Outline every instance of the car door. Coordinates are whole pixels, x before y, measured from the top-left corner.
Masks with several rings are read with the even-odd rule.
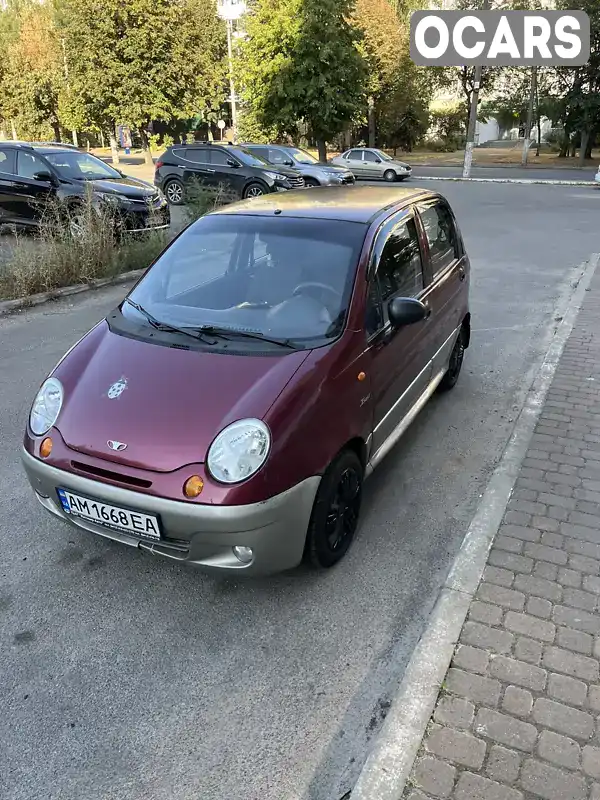
[[[364,175],[373,178],[380,178],[383,173],[383,164],[381,159],[374,151],[368,150],[363,151],[364,167]]]
[[[212,181],[215,186],[218,187],[227,194],[232,193],[237,196],[241,196],[246,180],[247,179],[241,163],[234,155],[229,153],[224,150],[215,148],[209,152],[210,166],[213,170],[212,175]]]
[[[467,257],[463,245],[452,211],[446,201],[439,197],[417,204],[417,211],[428,251],[429,265],[432,281],[426,293],[426,298],[436,322],[436,352],[433,365],[434,374],[445,369],[466,307],[465,295],[468,291],[467,277],[468,267]]]
[[[391,300],[397,297],[410,297],[422,299],[427,289],[422,244],[413,213],[409,211],[396,216],[379,232],[374,248],[367,290],[367,317],[366,324],[368,348],[371,362],[371,401],[373,409],[373,428],[371,454],[375,455],[392,437],[411,408],[427,388],[431,378],[431,358],[433,350],[430,318],[393,330],[388,317],[388,307]]]
[[[16,191],[16,151],[11,148],[3,148],[0,148],[0,222],[8,222],[13,220],[18,211],[19,200]]]
[[[210,163],[210,153],[208,147],[202,148],[194,147],[196,148],[178,148],[173,150],[174,155],[177,156],[182,169],[182,177],[185,184],[189,185],[197,183],[201,187],[212,187],[216,186],[215,173]]]
[[[41,173],[53,175],[53,170],[45,160],[34,152],[18,149],[15,181],[16,209],[16,221],[27,223],[33,223],[40,219],[49,200],[56,195],[56,188],[54,183],[49,180],[38,180],[35,176]]]
[[[366,177],[365,172],[365,162],[363,162],[363,151],[359,149],[353,149],[347,153],[345,157],[346,163],[351,172],[358,178],[361,177]]]

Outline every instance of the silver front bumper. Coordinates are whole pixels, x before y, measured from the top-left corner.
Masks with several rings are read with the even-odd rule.
[[[144,494],[98,482],[58,469],[32,456],[23,449],[22,459],[26,473],[40,503],[50,512],[61,519],[87,531],[175,560],[184,562],[215,572],[231,572],[255,575],[275,573],[298,566],[302,558],[309,521],[320,480],[318,476],[309,478],[283,493],[263,502],[244,506],[219,506],[172,500]],[[157,542],[140,539],[127,533],[105,528],[92,522],[65,514],[55,491],[60,487],[111,504],[160,517],[164,538]],[[254,557],[250,564],[242,564],[233,553],[233,546],[252,547]]]

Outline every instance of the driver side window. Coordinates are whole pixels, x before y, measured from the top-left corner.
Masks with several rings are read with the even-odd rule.
[[[422,260],[418,235],[414,219],[411,217],[395,226],[388,235],[379,258],[375,274],[371,280],[367,301],[367,311],[366,328],[369,336],[375,333],[387,323],[387,304],[395,297],[418,297],[424,287]]]

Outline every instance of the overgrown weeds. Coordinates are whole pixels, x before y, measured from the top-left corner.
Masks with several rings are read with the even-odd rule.
[[[198,180],[195,180],[186,186],[184,212],[186,219],[186,224],[190,224],[206,214],[232,202],[239,200],[239,196],[234,192],[223,184],[215,186],[210,186]]]
[[[161,230],[151,231],[135,237],[122,231],[116,211],[106,203],[99,204],[90,192],[77,209],[66,212],[64,205],[52,201],[37,209],[40,217],[39,227],[32,233],[17,233],[11,242],[0,241],[0,290],[0,300],[24,297],[41,292],[49,292],[69,285],[90,283],[95,279],[112,277],[119,273],[146,268],[162,250],[168,241],[168,231]]]

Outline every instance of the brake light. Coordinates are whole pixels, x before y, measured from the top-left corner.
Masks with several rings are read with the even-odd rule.
[[[164,166],[164,162],[160,161],[155,162],[155,168],[156,170]]]

